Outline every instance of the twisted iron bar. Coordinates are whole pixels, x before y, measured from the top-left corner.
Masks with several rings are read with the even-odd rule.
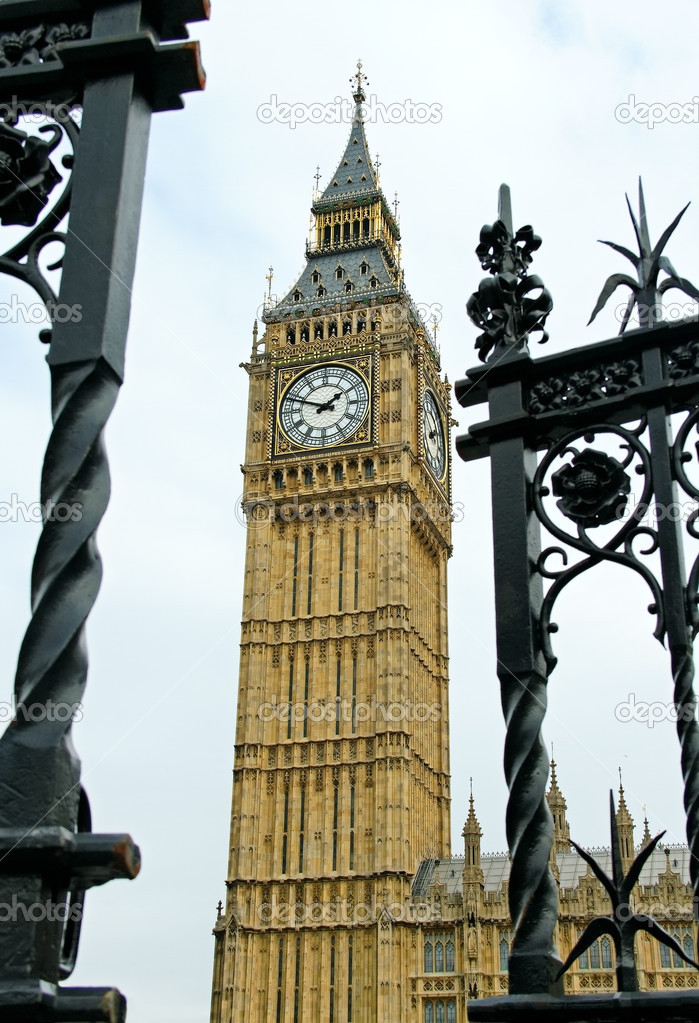
[[[696,720],[696,697],[693,687],[695,668],[690,635],[686,647],[671,649],[671,659],[674,687],[674,703],[677,710],[677,731],[681,749],[681,762],[684,785],[684,802],[687,824],[687,835],[690,852],[690,875],[695,895],[699,893],[699,726]],[[694,902],[695,918],[698,914],[699,906],[696,896]]]
[[[52,408],[54,425],[47,449],[42,476],[41,499],[44,510],[54,505],[69,506],[75,511],[65,522],[49,515],[45,520],[32,568],[32,616],[20,649],[15,684],[17,711],[14,723],[0,739],[0,751],[9,744],[27,768],[14,777],[12,786],[3,782],[3,797],[0,801],[0,824],[10,827],[20,820],[29,828],[41,824],[62,824],[75,817],[79,796],[79,762],[71,741],[71,716],[47,715],[37,722],[26,709],[39,704],[69,706],[80,705],[88,675],[84,625],[97,597],[103,573],[96,543],[96,531],[107,506],[110,492],[109,471],[103,444],[103,430],[116,401],[120,381],[103,359],[86,363],[52,367]],[[33,754],[38,750],[53,751],[54,777],[43,786],[31,766]],[[37,787],[42,791],[41,820],[24,820],[27,786],[34,795],[34,815],[37,811]]]
[[[696,696],[693,685],[695,671],[692,639],[699,627],[699,617],[697,607],[697,593],[699,585],[699,554],[694,561],[686,586],[688,624],[686,645],[673,647],[671,653],[674,687],[674,702],[677,709],[677,730],[681,748],[681,761],[684,785],[684,803],[687,821],[687,834],[690,851],[690,875],[695,893],[699,896],[699,726],[696,720]],[[699,428],[699,406],[689,411],[678,432],[672,447],[672,459],[674,474],[681,488],[693,499],[699,500],[699,488],[689,478],[684,467],[691,457],[685,448],[692,429]],[[687,523],[687,530],[693,538],[699,539],[697,524],[699,510],[694,510]],[[695,898],[695,916],[699,916],[699,904]]]
[[[558,910],[558,895],[555,881],[549,867],[549,858],[554,836],[553,820],[546,799],[549,759],[542,735],[542,726],[547,707],[547,678],[534,675],[525,680],[513,676],[505,677],[501,674],[501,698],[506,725],[505,772],[509,793],[506,815],[507,840],[512,860],[510,872],[509,900],[510,912],[515,928],[512,955],[519,953],[549,957],[555,951],[553,938]]]

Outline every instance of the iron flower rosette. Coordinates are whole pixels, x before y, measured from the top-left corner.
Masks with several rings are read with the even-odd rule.
[[[560,498],[556,505],[566,517],[586,528],[607,524],[620,517],[626,506],[631,485],[630,479],[619,461],[603,452],[588,448],[573,457],[572,462],[564,466],[552,475],[552,490],[554,495]]]

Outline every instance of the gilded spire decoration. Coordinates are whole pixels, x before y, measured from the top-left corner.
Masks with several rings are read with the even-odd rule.
[[[353,97],[358,104],[366,100],[366,96],[364,90],[364,85],[370,85],[366,75],[362,71],[363,64],[360,58],[357,62],[357,71],[350,79],[350,83],[354,83],[355,87],[353,93]]]

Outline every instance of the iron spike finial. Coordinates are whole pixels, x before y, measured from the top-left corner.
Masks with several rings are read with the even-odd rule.
[[[614,273],[607,278],[587,325],[592,322],[619,286],[629,287],[630,294],[621,321],[619,335],[624,332],[635,308],[641,327],[653,328],[662,322],[662,297],[666,291],[675,288],[699,302],[699,290],[688,280],[678,275],[669,259],[662,254],[665,247],[688,207],[688,202],[661,235],[655,246],[651,246],[642,181],[639,176],[639,214],[637,219],[627,193],[626,200],[638,247],[638,255],[625,247],[610,241],[599,239],[600,243],[610,247],[630,261],[636,270],[637,280],[625,273]],[[659,283],[658,279],[661,272],[667,274],[666,279]]]

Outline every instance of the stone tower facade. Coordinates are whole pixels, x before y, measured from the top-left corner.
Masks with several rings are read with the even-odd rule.
[[[227,894],[216,924],[211,1023],[391,1023],[422,1018],[408,976],[421,972],[420,907],[411,900],[411,885],[420,864],[450,857],[447,623],[447,564],[451,541],[449,428],[451,399],[433,339],[404,286],[398,220],[386,201],[368,149],[363,122],[364,81],[360,66],[356,77],[354,117],[345,151],[326,189],[313,197],[313,229],[301,278],[283,299],[267,304],[262,332],[255,326],[250,362],[248,423],[243,473],[247,539]]]

